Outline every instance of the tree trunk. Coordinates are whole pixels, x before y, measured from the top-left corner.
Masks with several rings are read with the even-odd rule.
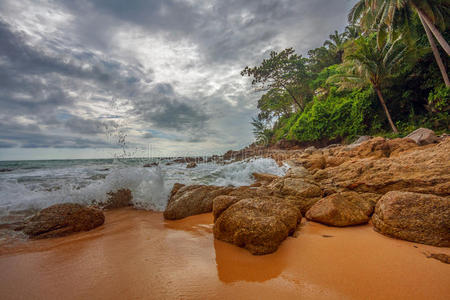
[[[416,9],[420,17],[423,18],[424,21],[431,31],[447,54],[448,55],[450,56],[450,47],[442,35],[429,18],[429,17],[418,8],[416,6]]]
[[[290,90],[283,85],[283,86],[292,98],[294,101],[299,107],[303,112],[304,108],[303,105],[301,105]]]
[[[450,80],[449,80],[445,65],[444,64],[441,57],[431,32],[428,26],[425,22],[421,14],[419,14],[419,17],[425,30],[428,39],[432,50],[436,61],[438,65],[445,83],[448,88],[450,85]]]
[[[380,89],[376,87],[375,88],[375,89],[377,93],[378,97],[388,119],[390,125],[394,133],[397,134],[399,133],[395,125],[392,120],[391,116],[386,105]]]

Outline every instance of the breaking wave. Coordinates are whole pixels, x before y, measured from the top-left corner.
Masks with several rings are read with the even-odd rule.
[[[139,166],[108,166],[96,165],[95,168],[83,166],[56,169],[46,168],[30,171],[19,170],[18,173],[4,174],[0,178],[0,216],[4,216],[14,211],[35,211],[57,203],[73,202],[83,204],[101,203],[107,200],[107,193],[125,188],[132,190],[134,206],[142,209],[160,211],[165,209],[170,191],[175,182],[187,184],[205,184],[225,186],[231,185],[235,186],[250,185],[253,181],[252,173],[257,172],[283,176],[287,170],[286,166],[279,167],[274,160],[266,158],[258,158],[224,165],[220,165],[213,163],[201,164],[196,168],[187,170],[184,164],[166,165],[162,164],[158,167],[146,168]],[[34,172],[32,177],[30,172]]]

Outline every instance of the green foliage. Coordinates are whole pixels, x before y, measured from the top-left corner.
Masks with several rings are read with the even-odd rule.
[[[314,90],[321,88],[327,89],[334,85],[331,85],[327,82],[330,77],[333,76],[337,75],[339,72],[340,68],[338,64],[327,67],[325,68],[324,68],[311,83],[311,88]]]
[[[331,140],[339,138],[352,138],[366,133],[370,125],[374,120],[370,118],[374,113],[373,105],[375,97],[373,89],[357,90],[349,92],[339,92],[336,88],[332,88],[329,95],[323,102],[316,99],[307,107],[303,113],[299,113],[283,120],[283,124],[275,133],[276,138],[296,139],[300,141],[316,141],[326,139]]]
[[[270,58],[263,60],[260,66],[252,67],[246,67],[242,70],[241,75],[246,76],[253,77],[252,84],[261,90],[272,90],[270,89],[284,90],[301,109],[303,109],[309,92],[309,87],[307,84],[309,74],[307,71],[306,64],[307,60],[296,54],[292,48],[288,48],[278,53],[273,50],[270,54]]]
[[[450,62],[450,56],[436,54],[429,45],[433,43],[426,34],[423,21],[425,17],[441,31],[444,39],[449,41],[450,33],[447,29],[449,24],[450,0],[359,0],[349,14],[350,23],[342,34],[335,31],[322,47],[310,50],[307,58],[297,55],[292,47],[279,52],[274,52],[257,67],[246,67],[240,75],[253,77],[252,85],[265,92],[258,101],[259,115],[252,122],[258,142],[275,142],[281,139],[294,139],[305,142],[344,139],[350,140],[359,135],[378,135],[388,137],[403,137],[419,127],[427,127],[438,132],[447,132],[450,128],[450,88],[441,85],[446,73],[439,71]],[[445,41],[436,38],[440,45],[445,47]]]
[[[266,127],[264,121],[259,118],[252,118],[251,124],[253,125],[253,133],[255,137],[257,143],[266,145],[267,144],[271,141],[273,135],[273,131]]]
[[[428,105],[429,109],[433,112],[441,112],[445,113],[450,111],[450,87],[441,86],[436,88],[431,92],[430,93],[428,99]]]

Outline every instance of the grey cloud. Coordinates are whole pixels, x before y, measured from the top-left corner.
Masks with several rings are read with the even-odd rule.
[[[17,146],[17,144],[9,142],[1,141],[0,142],[0,148],[12,148]]]
[[[118,127],[117,123],[112,121],[106,122],[104,121],[87,119],[74,116],[65,122],[65,127],[71,131],[77,133],[91,135],[102,133],[106,133],[109,130],[113,130]]]
[[[79,29],[87,36],[91,36],[91,40],[98,40],[98,31],[106,32],[103,36],[113,35],[114,30],[107,30],[112,27],[127,24],[138,26],[150,33],[154,32],[161,33],[174,40],[182,38],[188,38],[200,47],[207,63],[240,62],[245,63],[255,57],[259,60],[261,56],[261,48],[280,48],[279,36],[288,33],[307,32],[307,36],[301,36],[302,40],[291,39],[291,44],[280,46],[285,47],[293,46],[305,53],[309,48],[319,46],[335,28],[338,21],[341,28],[345,23],[345,18],[348,10],[355,1],[351,0],[306,0],[302,1],[294,0],[224,0],[207,2],[203,1],[193,1],[157,0],[147,1],[143,0],[128,2],[117,0],[87,0],[82,2],[70,1],[64,1],[65,5],[73,12],[87,16],[94,15],[98,17],[85,17],[88,21],[88,25],[84,22],[77,25],[83,27]],[[113,22],[111,18],[115,18],[118,22]],[[90,26],[88,30],[84,30],[85,26]]]
[[[200,136],[204,136],[211,132],[206,125],[209,117],[203,110],[196,101],[178,95],[170,84],[165,83],[163,84],[158,84],[150,91],[143,95],[141,99],[136,99],[133,103],[134,107],[130,112],[131,115],[137,115],[142,122],[151,124],[156,128],[176,131],[181,132],[191,141],[196,142],[201,140]]]
[[[96,139],[81,138],[76,136],[48,134],[45,133],[35,126],[31,125],[25,125],[17,123],[0,123],[0,139],[2,147],[14,147],[19,146],[23,148],[97,148],[101,147],[108,148],[114,148],[118,146],[109,143]]]
[[[249,92],[250,88],[239,83],[239,68],[256,64],[270,51],[292,46],[304,55],[308,49],[320,46],[332,31],[345,26],[347,11],[355,0],[226,0],[204,1],[156,0],[124,1],[120,0],[42,1],[17,2],[13,0],[2,0],[0,4],[0,130],[0,147],[18,146],[27,147],[88,147],[107,146],[101,141],[92,141],[83,135],[95,135],[100,138],[106,127],[118,125],[123,117],[115,111],[107,112],[95,109],[93,105],[106,104],[114,98],[121,99],[127,104],[129,118],[132,122],[130,131],[152,128],[162,134],[138,134],[138,138],[160,138],[175,141],[198,143],[202,142],[236,146],[251,142],[250,117],[256,112],[255,105],[258,96]],[[215,80],[192,83],[181,93],[175,80],[166,76],[164,70],[150,70],[154,57],[138,57],[130,46],[116,44],[119,32],[124,34],[148,36],[177,44],[179,40],[191,42],[200,56],[182,66],[171,65],[170,59],[166,62],[168,69],[178,68],[179,73],[190,71],[211,75]],[[55,26],[45,15],[33,14],[34,7],[62,13],[57,18],[68,18]],[[29,5],[28,15],[21,15],[21,10],[13,8],[24,4]],[[34,23],[40,23],[31,30],[20,31],[21,25]],[[132,36],[133,47],[141,47],[138,37]],[[16,120],[26,119],[34,125],[25,125]],[[223,73],[223,80],[216,80]],[[86,103],[89,98],[93,106]]]
[[[24,117],[40,125],[67,129],[71,132],[82,134],[93,134],[104,133],[108,128],[115,127],[116,123],[111,121],[73,117],[66,121],[60,119],[59,114],[70,115],[70,111],[76,107],[80,96],[87,94],[98,93],[106,95],[118,95],[122,97],[132,96],[141,87],[141,82],[150,83],[152,74],[141,70],[141,66],[125,65],[111,59],[107,60],[98,56],[87,50],[71,52],[62,47],[58,55],[51,54],[47,50],[32,46],[27,43],[25,34],[15,29],[0,18],[0,84],[0,118],[1,123],[0,130],[11,130],[4,127],[6,122],[11,123],[11,117]],[[57,138],[45,138],[45,133],[39,133],[40,142],[32,135],[22,129],[13,131],[8,134],[9,142],[15,141],[24,147],[50,146],[53,141],[54,145],[80,147],[73,143],[67,143],[67,138],[62,138],[60,143]],[[79,139],[81,147],[97,146],[98,142],[93,143]],[[92,114],[89,108],[85,107],[85,113]],[[74,96],[73,91],[81,94]],[[28,143],[25,138],[30,139]]]

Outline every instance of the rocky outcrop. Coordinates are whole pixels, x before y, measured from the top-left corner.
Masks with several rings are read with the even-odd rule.
[[[224,202],[234,203],[216,214],[216,221],[214,227],[214,234],[215,238],[245,248],[255,255],[259,255],[268,254],[276,251],[284,239],[294,232],[301,219],[301,213],[296,207],[287,201],[274,197],[266,197],[262,198],[253,198],[245,199],[235,202],[230,198],[226,199],[222,198],[220,202],[224,207],[228,206]]]
[[[376,205],[375,212],[372,218],[373,225],[375,230],[386,235],[396,238],[430,245],[448,247],[450,246],[450,199],[433,195],[406,192],[392,191],[383,196]]]
[[[343,192],[339,193],[333,194],[318,201],[307,211],[306,215],[307,219],[328,225],[340,227],[363,224],[368,222],[373,211],[378,196],[372,194],[366,195],[353,192]]]
[[[63,204],[57,204],[44,209],[30,219],[22,230],[29,236],[34,239],[38,239],[65,236],[77,232],[91,230],[103,224],[105,219],[103,212],[97,209],[83,206],[78,204],[70,203]]]
[[[180,184],[176,184],[173,189],[166,209],[164,212],[164,218],[170,220],[181,219],[193,215],[211,212],[213,205],[213,199],[218,196],[222,195],[226,195],[234,189],[229,187],[199,185],[185,186]]]
[[[329,167],[314,174],[314,178],[319,182],[324,189],[331,188],[339,190],[352,190],[361,193],[369,192],[383,194],[393,190],[416,192],[432,194],[443,196],[450,196],[450,161],[448,158],[450,151],[450,139],[446,139],[435,145],[420,147],[410,140],[406,138],[406,142],[397,143],[395,140],[389,144],[396,145],[396,150],[400,149],[400,145],[409,145],[413,143],[413,147],[406,151],[400,152],[393,156],[374,159],[370,157],[362,158],[351,158],[337,166]],[[382,151],[382,150],[375,148],[374,151]],[[378,139],[372,139],[369,143],[373,141]]]
[[[112,192],[107,193],[108,197],[107,201],[106,201],[102,207],[102,208],[107,209],[113,209],[125,207],[132,206],[132,200],[133,198],[131,190],[127,189],[119,189],[118,191]]]
[[[257,181],[251,186],[232,188],[175,185],[165,215],[169,219],[175,219],[194,214],[212,211],[215,223],[214,232],[216,238],[247,248],[254,254],[265,254],[275,250],[281,242],[295,227],[291,221],[295,211],[311,220],[332,226],[349,226],[367,223],[374,212],[374,207],[382,196],[391,191],[420,193],[419,198],[427,194],[439,195],[443,197],[431,196],[449,201],[450,191],[450,162],[447,157],[450,152],[450,139],[442,137],[439,143],[425,146],[420,146],[411,138],[388,139],[376,137],[348,146],[336,146],[317,149],[311,148],[307,151],[299,149],[286,151],[278,149],[269,149],[265,155],[274,159],[280,164],[287,164],[291,167],[283,177],[256,173],[252,175]],[[383,219],[380,213],[374,215],[373,220],[377,219],[377,230],[389,235],[405,239],[416,234],[407,227],[422,226],[429,229],[415,229],[426,243],[443,244],[443,239],[448,238],[449,226],[447,221],[439,221],[433,217],[443,214],[450,219],[444,208],[440,206],[440,213],[430,213],[431,206],[438,207],[434,201],[429,207],[424,204],[416,205],[424,208],[423,216],[414,208],[415,214],[408,214],[408,208],[403,208],[395,214],[406,226],[399,229],[395,226],[395,217]],[[432,235],[441,236],[441,241],[427,241],[427,234],[433,240],[438,239]],[[414,221],[415,217],[423,221]]]
[[[432,130],[425,128],[419,128],[408,135],[407,138],[409,138],[413,140],[419,145],[426,145],[434,143],[438,143],[439,139]]]

